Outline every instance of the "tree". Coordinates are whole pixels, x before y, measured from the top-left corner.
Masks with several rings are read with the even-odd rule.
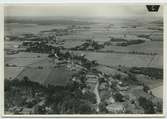
[[[138,102],[139,100],[139,104],[142,108],[143,107],[145,113],[148,114],[154,114],[155,113],[153,105],[153,103],[149,100],[143,97],[139,97]]]
[[[99,105],[100,112],[103,113],[107,113],[108,112],[106,108],[107,104],[106,102],[101,102]]]
[[[121,75],[120,74],[116,74],[112,77],[119,80],[121,79]]]
[[[119,93],[117,93],[114,95],[114,99],[119,102],[122,102],[123,100],[123,96]]]
[[[144,92],[147,92],[145,93],[149,92],[147,91],[151,89],[147,86],[143,84],[143,88]]]
[[[94,93],[87,91],[89,92],[86,92],[83,96],[85,100],[89,100],[91,103],[95,104],[96,102],[96,95]]]
[[[79,105],[78,108],[80,114],[88,114],[92,113],[92,111],[89,103],[85,101],[83,103],[79,103],[81,104]]]

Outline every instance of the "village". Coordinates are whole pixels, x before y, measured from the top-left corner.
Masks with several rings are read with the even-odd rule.
[[[28,54],[34,53],[35,62],[29,63],[24,66],[18,65],[14,63],[6,63],[4,67],[23,67],[23,70],[13,77],[6,77],[5,82],[5,90],[6,94],[5,105],[5,112],[11,114],[9,113],[20,114],[56,114],[54,113],[62,114],[66,113],[69,114],[80,113],[87,114],[91,113],[102,114],[142,114],[149,113],[147,114],[157,113],[157,114],[162,112],[162,100],[157,97],[153,95],[149,87],[145,84],[136,78],[137,72],[128,67],[122,66],[121,65],[112,67],[104,65],[100,63],[95,60],[89,60],[84,53],[76,52],[74,51],[90,51],[97,52],[105,46],[93,40],[86,40],[81,44],[75,47],[69,49],[64,47],[63,45],[66,41],[57,40],[57,35],[67,34],[68,30],[62,30],[58,32],[58,30],[52,30],[43,35],[25,34],[21,36],[6,36],[4,41],[18,41],[22,43],[13,47],[15,48],[5,49],[6,55],[11,56],[16,56],[23,53],[28,58]],[[60,34],[54,34],[55,31]],[[57,44],[56,46],[50,44]],[[156,55],[155,53],[150,55]],[[151,73],[150,77],[153,75]],[[18,102],[17,97],[19,100]]]

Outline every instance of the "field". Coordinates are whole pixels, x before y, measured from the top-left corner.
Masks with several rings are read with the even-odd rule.
[[[140,52],[151,53],[158,53],[159,55],[163,55],[163,42],[161,41],[149,41],[141,44],[133,45],[132,45],[124,47],[120,46],[107,46],[103,49],[104,51],[107,50],[123,51],[125,52],[134,51]]]
[[[5,41],[4,44],[5,49],[16,49],[17,46],[22,44],[22,42],[20,41]]]
[[[4,70],[4,75],[6,79],[12,79],[16,78],[19,73],[25,68],[22,67],[5,67]]]
[[[163,58],[163,57],[159,55],[153,56],[132,54],[125,54],[109,53],[105,53],[89,52],[90,51],[86,52],[87,51],[83,52],[82,53],[84,53],[89,60],[96,60],[98,63],[110,66],[116,66],[121,65],[129,67],[136,67],[134,66],[141,67],[151,67],[162,68],[163,66],[162,62]],[[82,52],[80,51],[76,51],[77,54],[82,54],[80,53]]]
[[[16,77],[21,80],[22,79],[26,76],[32,81],[34,81],[46,86],[48,85],[63,86],[67,84],[73,73],[72,71],[68,70],[65,66],[55,67],[56,66],[55,62],[58,62],[56,61],[53,63],[50,59],[45,59],[43,60],[42,60],[38,62],[32,64],[25,67],[23,71]]]
[[[5,55],[5,69],[4,67],[5,74],[5,78],[9,78],[13,79],[16,78],[19,73],[23,70],[25,66],[29,65],[35,62],[37,62],[41,60],[46,58],[47,56],[46,54],[32,53],[20,52],[22,53],[11,55]],[[15,66],[10,66],[12,65],[13,65]],[[9,66],[7,66],[8,64]],[[39,56],[41,57],[38,57]]]
[[[4,25],[6,26],[5,27],[4,31],[5,29],[5,34],[8,35],[17,35],[15,34],[19,35],[25,33],[30,33],[37,34],[41,31],[45,30],[49,30],[55,28],[62,28],[62,25],[52,25],[54,24],[50,25],[44,25],[30,24],[26,24],[12,23],[8,23]]]
[[[153,94],[154,95],[163,99],[163,85],[160,86],[155,88],[151,90]]]
[[[11,55],[5,55],[5,64],[14,64],[14,65],[22,67],[38,61],[43,59],[47,57],[47,54],[34,53],[30,53],[22,52],[17,54]]]

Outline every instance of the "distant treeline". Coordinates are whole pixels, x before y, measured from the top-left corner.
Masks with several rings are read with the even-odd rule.
[[[131,45],[140,44],[145,42],[145,40],[139,40],[141,39],[137,40],[132,40],[121,43],[117,43],[117,46],[126,46]]]
[[[19,18],[21,19],[17,18],[19,19],[15,18],[6,18],[5,21],[5,23],[13,23],[26,24],[30,24],[45,25],[51,25],[56,24],[67,25],[78,24],[79,25],[90,24],[92,23],[84,21],[80,21],[65,19],[41,19],[43,18],[39,19],[29,19],[31,18],[24,19],[26,18],[23,19]]]

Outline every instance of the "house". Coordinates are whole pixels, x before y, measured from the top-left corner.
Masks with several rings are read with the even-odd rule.
[[[14,106],[15,107],[11,107],[7,110],[10,112],[19,113],[24,109],[22,107]]]
[[[113,81],[115,81],[111,76],[107,79],[110,79],[108,80],[112,82]]]
[[[93,75],[88,75],[90,76],[86,75],[87,80],[86,83],[91,84],[96,84],[98,80],[98,78],[97,77]]]
[[[18,54],[20,52],[17,50],[9,50],[8,49],[7,54],[10,55]]]
[[[99,89],[102,90],[106,88],[107,87],[107,83],[104,82],[100,84]]]
[[[45,104],[45,100],[40,101],[37,105],[42,106],[46,105]]]
[[[121,114],[125,113],[125,108],[123,104],[121,103],[113,103],[115,104],[111,104],[106,107],[106,108],[110,113],[117,114]]]
[[[97,76],[93,74],[88,74],[87,73],[86,78],[91,79],[98,79],[98,76]]]
[[[88,86],[89,87],[91,88],[89,89],[93,91],[95,87],[95,85],[96,85],[98,81],[98,77],[96,75],[92,74],[87,74],[86,77],[87,81],[86,79],[86,83]]]
[[[81,84],[81,80],[74,76],[73,78],[72,76],[72,81],[75,82],[76,82],[80,84]]]
[[[84,94],[89,91],[88,90],[87,88],[83,88],[82,90],[82,94]]]
[[[107,104],[112,104],[116,102],[114,98],[112,97],[114,96],[111,96],[106,100]]]
[[[19,113],[22,114],[32,114],[33,112],[33,108],[23,108],[21,112]]]
[[[30,97],[26,99],[25,103],[28,104],[34,104],[36,102],[34,98],[30,98]]]
[[[122,84],[124,83],[119,83],[117,86],[117,88],[121,91],[127,91],[129,88],[129,86],[127,85]]]

